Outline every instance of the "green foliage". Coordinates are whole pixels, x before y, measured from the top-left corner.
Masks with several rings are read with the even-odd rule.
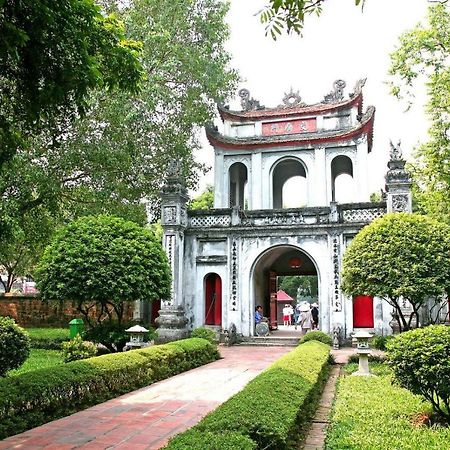
[[[322,11],[322,6],[325,0],[269,0],[268,4],[259,12],[261,23],[266,24],[266,35],[270,34],[274,40],[285,31],[289,34],[293,32],[301,36],[306,15],[320,15]],[[364,5],[365,0],[355,0],[355,5]]]
[[[347,249],[343,258],[342,289],[349,295],[370,295],[384,298],[394,307],[399,318],[401,328],[405,330],[411,327],[415,318],[418,323],[418,308],[431,296],[438,296],[450,288],[450,230],[448,226],[426,217],[415,214],[403,213],[390,213],[376,220],[361,230]],[[401,296],[412,304],[413,311],[408,321],[404,318],[399,302]]]
[[[375,349],[382,350],[386,350],[386,344],[391,340],[395,338],[395,336],[391,335],[387,336],[375,335],[371,340],[370,342],[371,346]]]
[[[51,367],[61,364],[63,364],[63,359],[62,354],[60,350],[53,350],[37,348],[31,348],[29,357],[21,367],[12,371],[8,372],[8,377],[15,376],[19,375],[23,373],[33,371],[39,369]]]
[[[30,340],[25,330],[18,326],[13,319],[6,317],[0,317],[0,377],[4,377],[8,371],[20,367],[28,357],[30,352]]]
[[[154,346],[144,349],[96,357],[80,361],[75,361],[52,368],[41,369],[4,379],[0,379],[0,440],[31,428],[133,390],[146,386],[155,382],[212,361],[219,358],[217,347],[202,339],[189,339],[159,346]]]
[[[89,358],[96,356],[97,352],[97,348],[95,344],[91,342],[87,341],[83,341],[82,337],[78,333],[77,336],[71,340],[62,344],[62,351],[64,362],[67,363],[73,361],[81,360]]]
[[[85,217],[73,222],[58,232],[51,245],[46,249],[36,273],[36,280],[43,299],[71,299],[76,301],[78,310],[84,315],[86,323],[93,327],[92,319],[89,315],[89,310],[96,305],[100,315],[96,318],[98,323],[107,317],[111,321],[115,318],[121,323],[124,310],[124,301],[149,301],[170,297],[170,271],[165,254],[160,243],[151,231],[122,219],[106,216],[98,217]]]
[[[368,355],[368,361],[371,363],[385,363],[386,361],[386,356],[377,354],[373,354],[371,353],[369,354]],[[355,354],[350,355],[348,359],[348,363],[350,364],[354,363],[358,364],[359,362],[359,354],[357,353],[353,353]]]
[[[450,423],[450,328],[443,325],[434,325],[411,331],[399,335],[387,345],[388,361],[393,370],[398,383],[412,392],[421,395],[431,403],[435,411]]]
[[[330,346],[332,345],[332,340],[330,336],[325,333],[321,331],[311,331],[306,334],[300,339],[299,344],[303,344],[309,341],[313,340],[318,341]]]
[[[283,290],[295,300],[297,297],[298,290],[300,289],[301,295],[306,296],[313,297],[317,297],[318,293],[318,280],[317,276],[304,275],[300,276],[282,276],[278,277],[278,288]]]
[[[216,334],[213,330],[206,328],[202,327],[201,327],[194,329],[191,334],[191,337],[202,338],[214,344],[218,343]]]
[[[412,171],[415,183],[414,192],[418,210],[431,215],[442,221],[450,223],[450,173],[449,168],[450,146],[450,67],[448,62],[450,57],[450,10],[446,4],[435,2],[429,6],[428,15],[428,23],[419,25],[401,35],[398,48],[391,55],[391,65],[389,73],[393,76],[392,87],[392,93],[399,98],[405,97],[411,103],[414,98],[414,93],[420,84],[425,84],[427,95],[426,111],[431,124],[428,134],[429,138],[427,142],[419,146],[416,150],[417,160]]]
[[[31,344],[31,348],[38,349],[50,349],[57,350],[61,349],[61,345],[62,343],[70,340],[68,328],[26,328],[26,332],[29,334]]]
[[[210,432],[217,434],[232,431],[248,437],[257,443],[257,448],[278,449],[285,449],[296,448],[306,422],[315,409],[316,402],[328,374],[328,363],[329,347],[317,341],[313,341],[298,347],[288,354],[282,357],[261,374],[256,377],[241,391],[209,414],[192,429],[201,433]],[[172,449],[171,443],[166,448]]]
[[[197,210],[212,209],[214,205],[214,188],[212,185],[208,185],[205,191],[190,202],[188,206],[190,210]]]
[[[419,421],[420,417],[428,415],[431,408],[418,397],[392,383],[391,376],[380,371],[376,377],[363,377],[347,376],[339,379],[331,420],[331,424],[326,437],[326,450],[379,450],[390,449],[413,450],[423,449],[432,450],[442,450],[447,449],[450,438],[450,428],[421,426]]]
[[[247,437],[235,432],[226,432],[220,433],[202,432],[192,429],[177,436],[171,440],[166,448],[173,450],[238,450],[253,450],[257,448],[256,443]]]

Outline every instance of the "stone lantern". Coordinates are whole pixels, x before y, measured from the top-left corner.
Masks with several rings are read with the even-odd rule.
[[[366,331],[358,331],[357,333],[353,334],[353,338],[355,338],[357,342],[356,352],[359,354],[359,367],[357,372],[353,373],[353,375],[360,376],[370,376],[369,366],[368,361],[368,355],[371,351],[369,344],[369,339],[374,336]]]
[[[148,345],[144,340],[145,337],[149,330],[139,325],[136,325],[132,327],[125,330],[130,336],[130,341],[126,343],[126,349],[142,348]]]

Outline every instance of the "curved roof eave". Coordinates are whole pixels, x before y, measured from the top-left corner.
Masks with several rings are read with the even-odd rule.
[[[218,111],[223,122],[226,119],[238,122],[242,122],[289,117],[294,115],[299,117],[317,114],[331,113],[357,105],[360,110],[362,108],[363,96],[361,91],[348,99],[334,103],[320,103],[312,105],[302,106],[290,108],[286,107],[266,108],[247,111],[235,111],[227,109],[222,105],[218,105]]]
[[[371,151],[374,118],[375,114],[375,106],[369,106],[366,111],[360,122],[357,126],[348,129],[336,131],[330,131],[319,133],[310,133],[286,135],[268,136],[258,136],[247,138],[238,138],[228,137],[221,134],[216,130],[212,128],[206,128],[207,138],[212,146],[230,149],[255,149],[278,146],[285,146],[314,144],[328,142],[338,142],[354,138],[366,133],[368,137],[369,148],[368,151]]]

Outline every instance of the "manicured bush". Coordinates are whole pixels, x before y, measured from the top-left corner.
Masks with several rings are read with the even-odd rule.
[[[330,346],[332,345],[332,340],[330,336],[325,333],[321,331],[311,331],[307,333],[300,339],[299,344],[302,344],[311,340],[315,340],[321,342]]]
[[[36,370],[5,379],[0,379],[0,439],[23,431],[54,419],[150,384],[181,372],[215,360],[219,357],[217,347],[205,340],[194,338],[168,344],[120,353],[111,354],[69,363],[52,368]]]
[[[386,350],[386,344],[391,340],[395,338],[396,337],[392,335],[386,336],[376,335],[371,339],[370,343],[372,348],[384,351]]]
[[[218,343],[218,342],[216,334],[213,330],[203,327],[199,327],[199,328],[194,329],[191,334],[191,338],[192,337],[202,338],[207,340],[212,343]]]
[[[410,331],[399,335],[387,345],[388,361],[394,372],[396,379],[402,387],[409,389],[413,393],[422,395],[433,405],[433,409],[450,423],[450,327],[442,325],[434,325]]]
[[[274,449],[278,450],[296,448],[305,424],[315,410],[316,402],[328,375],[328,364],[329,346],[317,341],[312,341],[298,347],[288,354],[282,357],[254,379],[241,391],[209,414],[197,425],[193,429],[202,433],[206,432],[219,433],[233,431],[248,437],[256,443],[258,449]],[[170,443],[167,448],[172,450]]]
[[[380,355],[368,354],[368,361],[371,362],[377,362],[384,363],[386,360],[386,356],[382,355]],[[358,363],[359,361],[359,355],[357,353],[351,354],[348,359],[348,363]]]
[[[25,330],[16,324],[13,319],[6,317],[0,317],[0,377],[4,377],[9,370],[15,369],[21,366],[29,356],[30,348],[30,340]]]
[[[388,449],[409,450],[443,450],[449,448],[450,436],[450,428],[446,427],[421,425],[423,419],[430,415],[431,407],[419,397],[400,387],[392,384],[392,372],[383,375],[381,371],[377,371],[377,377],[364,377],[344,376],[339,379],[334,405],[331,417],[331,424],[327,433],[325,450],[384,450]]]
[[[61,344],[70,340],[69,333],[69,328],[26,328],[26,331],[29,335],[31,343],[31,348],[40,349],[44,349],[61,350]]]
[[[256,443],[249,438],[238,433],[232,432],[225,432],[220,434],[209,432],[202,432],[192,429],[177,436],[170,441],[168,448],[172,450],[252,450],[256,449]]]
[[[93,343],[88,341],[84,341],[78,333],[77,336],[71,340],[62,344],[62,351],[64,362],[68,363],[68,362],[90,358],[96,356],[97,352],[97,347]]]

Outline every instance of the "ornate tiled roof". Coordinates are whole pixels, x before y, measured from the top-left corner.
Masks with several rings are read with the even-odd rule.
[[[218,146],[223,148],[238,149],[247,148],[245,149],[259,148],[273,146],[283,146],[317,144],[328,142],[337,142],[355,138],[367,133],[369,151],[371,150],[373,126],[375,111],[375,107],[369,106],[364,114],[359,120],[357,125],[349,128],[296,134],[280,135],[241,137],[232,137],[221,135],[215,127],[208,127],[206,131],[209,142],[214,146]]]
[[[300,117],[320,114],[333,113],[337,111],[351,108],[357,105],[359,113],[361,113],[363,100],[362,89],[365,83],[365,79],[361,79],[356,83],[353,93],[349,94],[349,99],[344,99],[343,90],[346,84],[343,80],[335,80],[333,87],[333,91],[324,96],[324,100],[320,103],[308,105],[302,102],[298,92],[291,91],[285,94],[283,100],[283,104],[273,108],[267,108],[261,105],[260,102],[250,97],[250,92],[246,89],[242,89],[238,92],[241,100],[242,111],[236,111],[230,110],[227,106],[219,105],[218,108],[222,120],[228,120],[240,122],[289,117],[293,116]]]

